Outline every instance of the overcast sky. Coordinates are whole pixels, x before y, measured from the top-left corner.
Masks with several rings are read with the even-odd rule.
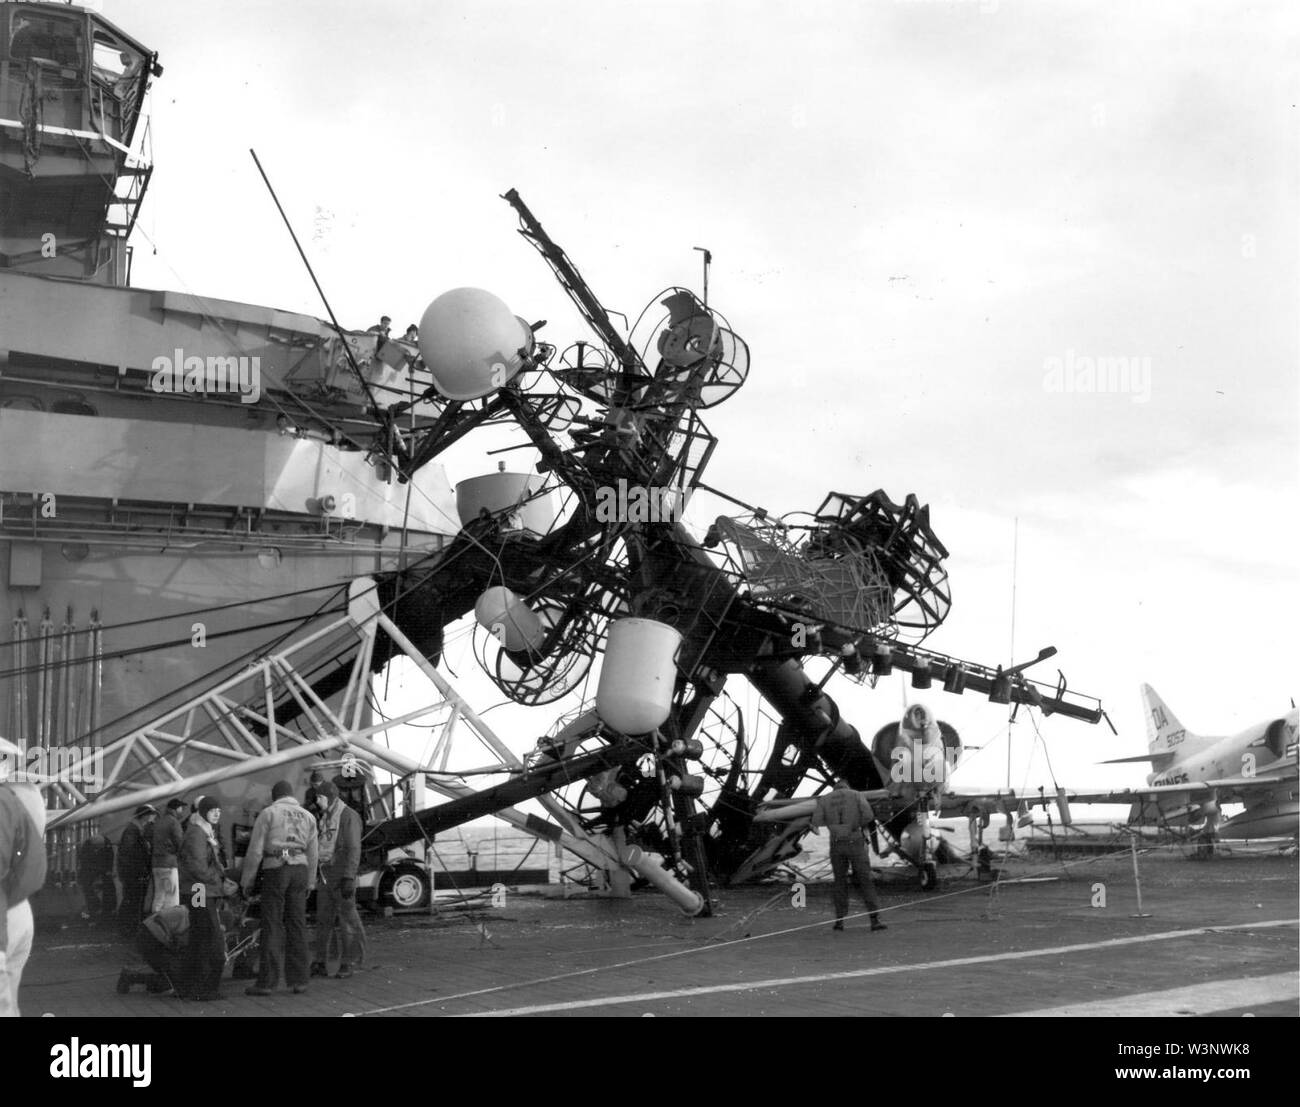
[[[1141,766],[1096,769],[1095,762],[1146,748],[1137,686],[1151,681],[1192,730],[1223,734],[1285,709],[1296,692],[1297,314],[1297,19],[1294,3],[952,2],[811,3],[341,2],[185,4],[107,2],[104,13],[161,55],[166,72],[153,91],[155,173],[135,240],[135,283],[324,314],[246,151],[256,147],[345,325],[363,328],[387,312],[400,330],[444,289],[488,287],[562,346],[587,334],[498,195],[515,186],[609,307],[635,315],[665,285],[699,283],[699,245],[714,251],[710,298],[752,347],[749,383],[707,421],[722,442],[704,479],[774,513],[815,508],[827,491],[917,493],[949,550],[954,610],[930,646],[992,665],[1010,656],[1013,532],[1019,527],[1014,661],[1052,643],[1072,687],[1100,697],[1122,734],[1061,719],[1043,722],[1057,776],[1067,786],[1140,784]],[[1004,708],[935,691],[929,701],[975,743],[1006,729]],[[1052,385],[1097,357],[1134,359],[1127,393],[1064,392]],[[867,736],[900,711],[898,687],[861,692],[837,681],[830,689]],[[1048,783],[1030,726],[1016,725],[1013,785]],[[1006,782],[1006,738],[997,739],[957,780],[973,788]],[[496,467],[475,448],[453,460],[452,481]],[[547,722],[507,724],[523,749]]]

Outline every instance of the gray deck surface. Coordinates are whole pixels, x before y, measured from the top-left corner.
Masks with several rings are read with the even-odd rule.
[[[1058,876],[1054,881],[1001,885],[996,894],[969,879],[947,881],[936,893],[924,894],[909,880],[880,880],[888,931],[872,934],[864,917],[851,918],[844,933],[831,932],[830,885],[809,884],[806,908],[792,907],[789,890],[772,885],[720,890],[715,916],[688,920],[657,893],[640,893],[630,901],[589,898],[554,899],[511,893],[503,906],[439,904],[438,914],[368,920],[368,962],[349,980],[314,980],[305,996],[245,997],[245,981],[223,980],[221,1002],[199,1003],[114,992],[118,971],[131,952],[82,924],[40,927],[20,998],[24,1014],[150,1017],[307,1015],[393,1017],[507,1014],[604,1016],[909,1015],[1298,1015],[1300,1000],[1297,972],[1300,883],[1295,857],[1236,857],[1202,861],[1159,856],[1142,858],[1143,918],[1132,918],[1136,904],[1130,861],[1120,857],[1062,868],[1040,858],[1012,865],[1007,876]],[[1092,907],[1096,883],[1105,883],[1106,907]]]

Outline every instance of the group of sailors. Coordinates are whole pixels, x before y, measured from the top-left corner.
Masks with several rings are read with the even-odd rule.
[[[215,797],[201,797],[191,811],[184,799],[172,799],[161,814],[148,803],[137,808],[119,840],[117,869],[123,892],[118,920],[136,931],[136,948],[157,975],[150,990],[205,1001],[220,999],[220,984],[227,957],[227,930],[237,929],[248,898],[260,892],[259,954],[256,981],[245,990],[251,996],[271,996],[283,981],[293,994],[305,994],[310,978],[328,976],[327,960],[335,927],[339,931],[340,963],[335,978],[348,979],[365,954],[365,932],[356,906],[356,881],[361,852],[361,817],[341,798],[337,783],[314,774],[302,804],[286,780],[273,786],[270,804],[258,814],[242,865],[229,865],[218,833],[222,807]],[[818,799],[812,819],[813,832],[828,829],[834,884],[835,930],[841,930],[847,913],[851,875],[867,907],[872,931],[884,930],[862,834],[875,820],[867,798],[840,779],[833,790]],[[102,893],[104,846],[111,859],[112,845],[99,835],[82,846],[87,904]],[[313,890],[317,895],[314,955],[308,953],[306,903]]]
[[[383,315],[379,323],[367,328],[367,333],[373,333],[379,335],[379,345],[391,338],[391,317]],[[401,339],[402,342],[413,345],[419,344],[419,332],[417,324],[410,324]]]
[[[356,905],[356,881],[361,852],[361,817],[341,799],[337,783],[315,774],[302,804],[286,780],[273,786],[270,804],[257,815],[242,864],[230,864],[220,837],[221,805],[217,797],[203,796],[192,807],[182,798],[171,799],[161,815],[151,804],[140,805],[123,831],[117,848],[117,871],[123,899],[116,915],[119,926],[156,975],[147,982],[151,992],[207,1001],[218,999],[230,932],[238,940],[251,898],[256,895],[260,908],[257,979],[245,992],[255,996],[272,995],[282,980],[295,995],[305,993],[310,977],[326,977],[332,935],[337,927],[340,959],[336,978],[349,978],[365,954],[365,932]],[[92,918],[107,918],[106,897],[112,887],[112,844],[100,834],[81,845],[78,874]],[[316,891],[316,936],[314,952],[309,952],[307,938],[307,900]]]

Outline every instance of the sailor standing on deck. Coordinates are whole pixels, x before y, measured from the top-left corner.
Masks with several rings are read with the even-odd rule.
[[[181,982],[182,992],[187,998],[213,1002],[220,998],[219,987],[225,964],[225,937],[220,913],[224,899],[238,890],[235,883],[225,877],[216,830],[220,821],[221,809],[217,798],[205,796],[198,802],[186,828],[179,860],[179,879],[184,905],[189,909],[189,939]]]
[[[329,780],[315,785],[316,800],[320,809],[318,825],[320,877],[318,888],[315,957],[310,969],[311,976],[328,976],[326,961],[331,934],[336,920],[340,928],[341,962],[337,978],[346,979],[353,974],[353,966],[363,959],[366,933],[356,907],[355,890],[361,843],[361,819],[339,796],[338,787]]]
[[[84,917],[89,920],[92,926],[105,925],[115,918],[118,904],[116,886],[113,878],[115,851],[113,844],[105,834],[94,834],[84,840],[77,850],[77,883],[82,893],[85,905]]]
[[[272,803],[257,816],[244,862],[242,884],[246,895],[251,893],[260,868],[262,876],[261,895],[261,953],[257,983],[245,990],[247,995],[270,996],[279,983],[282,967],[285,980],[296,995],[307,991],[309,964],[306,929],[306,898],[316,885],[318,858],[318,838],[315,818],[296,801],[290,782],[280,781],[272,788]]]
[[[33,913],[28,898],[43,886],[47,870],[44,844],[45,806],[43,798],[34,784],[10,780],[11,770],[22,763],[22,750],[0,737],[0,1017],[19,1016],[18,993],[22,972],[31,950],[34,933]]]
[[[182,823],[187,814],[187,804],[181,798],[174,798],[169,802],[163,815],[158,819],[153,828],[151,842],[151,857],[153,884],[152,912],[157,912],[166,907],[179,905],[179,856],[184,834]]]
[[[876,818],[865,795],[852,789],[847,780],[837,777],[833,790],[817,799],[811,824],[815,834],[824,826],[830,833],[830,856],[834,881],[833,895],[836,918],[833,929],[840,932],[848,908],[849,890],[848,878],[850,868],[869,912],[873,931],[887,929],[878,917],[879,905],[874,889],[862,833]]]
[[[152,869],[151,852],[152,829],[159,812],[151,805],[145,804],[138,807],[120,836],[117,852],[117,873],[122,885],[122,896],[118,914],[119,928],[123,937],[132,938],[145,913],[145,899]]]
[[[309,777],[308,787],[305,794],[303,805],[309,812],[315,814],[319,808],[316,797],[316,788],[326,779],[320,770],[314,770]]]

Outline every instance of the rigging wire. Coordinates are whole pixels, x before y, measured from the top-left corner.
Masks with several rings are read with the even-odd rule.
[[[74,658],[62,658],[57,663],[61,668],[69,670],[75,667],[102,661],[130,657],[193,644],[193,635],[187,635],[181,638],[153,643],[147,646],[141,646]],[[304,620],[302,616],[295,615],[286,618],[204,634],[204,641],[210,641],[223,639],[290,624],[301,626]],[[0,677],[21,676],[42,672],[50,667],[50,663],[38,664],[0,669]],[[316,614],[324,614],[345,611],[345,606],[326,609]],[[24,640],[29,644],[41,642],[38,636]]]
[[[454,518],[424,489],[417,486],[412,474],[405,474],[408,484],[406,509],[404,514],[403,533],[406,533],[410,510],[410,499],[412,491],[418,492],[430,508],[449,523],[492,560],[497,570],[504,578],[504,570],[496,554],[460,525],[460,520]],[[220,318],[208,312],[207,308],[212,306],[207,298],[195,292],[163,255],[163,263],[184,288],[203,308],[202,317],[213,325],[225,341],[228,349],[239,355],[244,352],[234,337],[223,325]],[[292,401],[300,406],[308,415],[330,431],[335,440],[349,443],[358,451],[367,451],[367,447],[313,408],[306,400],[291,390],[286,390]],[[264,394],[274,407],[288,419],[293,420],[294,416],[278,399],[273,390],[267,389]],[[154,253],[158,255],[158,245],[139,227],[154,249]],[[376,432],[382,429],[378,424],[374,424]],[[399,552],[403,552],[403,547],[399,546]]]
[[[1036,712],[1030,711],[1030,718],[1038,741],[1041,745],[1046,759],[1050,778],[1052,782],[1054,789],[1059,789],[1060,785],[1058,780],[1055,775],[1054,768],[1051,761],[1050,752],[1044,737],[1039,728]]]
[[[95,632],[106,632],[189,618],[201,615],[257,604],[271,604],[279,601],[326,590],[337,590],[341,584],[332,583],[292,591],[256,597],[224,604],[188,609],[171,614],[109,624],[101,622],[97,627],[71,631],[73,638]],[[21,643],[17,640],[0,643],[0,650],[12,649]],[[0,670],[0,676],[13,675],[17,670]],[[22,639],[23,643],[31,644],[33,637]]]
[[[89,738],[121,723],[164,702],[171,697],[182,694],[225,669],[245,664],[250,660],[271,652],[294,633],[294,629],[288,629],[271,644],[259,644],[211,673],[203,673],[176,689],[162,694],[146,704],[127,712],[89,732],[85,737]],[[143,762],[141,769],[148,769],[164,758],[160,754]],[[299,626],[320,615],[326,599],[314,615],[295,621]],[[214,686],[221,683],[221,677],[212,682]]]
[[[209,682],[209,687],[214,687],[229,678],[220,676],[222,672],[233,669],[273,652],[299,629],[324,615],[346,610],[346,605],[337,608],[328,606],[332,597],[326,597],[314,612],[307,615],[208,635],[209,639],[226,637],[289,623],[293,625],[272,642],[258,644],[214,670],[202,673],[179,687],[164,693],[139,707],[130,710],[88,732],[84,737],[89,738],[107,731],[174,697],[180,696]],[[192,639],[188,637],[159,645],[120,651],[99,657],[127,656],[191,643]],[[374,618],[394,607],[414,588],[394,593],[394,598],[367,618]],[[306,675],[343,655],[336,654],[334,658],[305,665]],[[142,768],[147,768],[163,759],[162,753],[144,762]],[[344,583],[331,586],[336,593],[345,593],[349,585]],[[85,663],[99,659],[89,657],[76,660],[72,663]],[[0,675],[12,675],[1,671]]]
[[[292,627],[270,644],[256,646],[238,657],[213,671],[201,674],[178,688],[163,694],[138,708],[133,709],[89,732],[85,737],[91,737],[124,722],[173,697],[178,696],[212,678],[212,686],[219,685],[225,679],[218,675],[225,670],[234,668],[249,661],[273,652],[299,628],[326,614],[339,610],[346,610],[346,606],[339,608],[326,608],[329,597],[315,611],[307,616],[267,623],[264,627],[294,623]],[[354,653],[352,648],[336,653],[331,657],[322,657],[332,647],[325,645],[314,658],[295,666],[306,680],[332,661],[342,663],[340,659]],[[359,630],[366,622],[388,612],[419,586],[413,586],[403,591],[396,591],[392,600],[377,609],[357,626]],[[159,646],[135,650],[119,651],[124,655],[189,643],[192,639],[186,638]],[[142,765],[136,770],[136,775],[163,760],[165,755],[160,754],[148,759],[141,758]],[[224,637],[259,628],[254,627],[221,632],[208,638]],[[345,591],[349,584],[334,585],[335,591]],[[301,735],[300,715],[294,722]],[[228,716],[233,713],[228,710],[223,714]],[[454,561],[457,554],[449,560]],[[468,552],[463,548],[460,553]],[[120,784],[127,783],[123,779]]]

